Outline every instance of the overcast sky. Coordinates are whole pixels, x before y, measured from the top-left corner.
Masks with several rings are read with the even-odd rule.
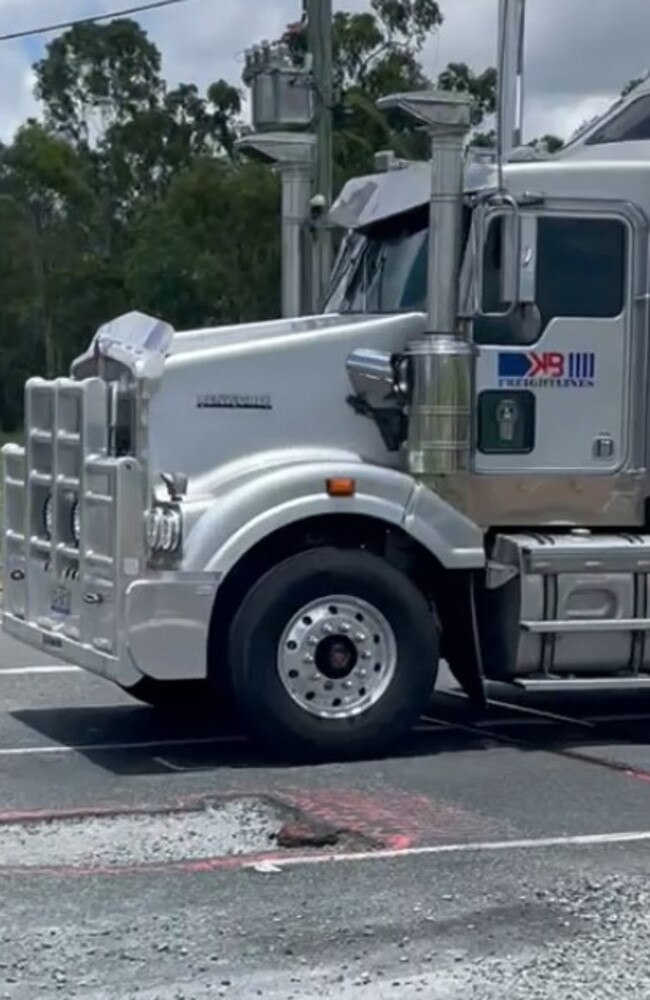
[[[603,110],[627,80],[650,68],[650,0],[528,0],[527,89],[526,131],[530,135],[551,132],[566,136],[586,119]],[[182,81],[203,85],[222,76],[239,83],[242,51],[254,41],[276,36],[287,22],[300,16],[301,0],[188,0],[188,4],[140,16],[142,22],[162,51],[166,76],[171,83]],[[465,61],[478,71],[495,61],[497,0],[440,0],[446,22],[427,45],[423,60],[428,74],[434,75],[451,60]],[[31,65],[41,53],[47,39],[2,43],[0,63],[0,137],[7,138],[25,117],[37,111],[32,95]],[[132,5],[126,0],[0,0],[0,34],[85,14],[100,13]],[[336,4],[344,9],[366,9],[368,0],[349,0]]]

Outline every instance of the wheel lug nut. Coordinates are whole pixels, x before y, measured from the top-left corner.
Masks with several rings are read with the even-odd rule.
[[[366,650],[361,654],[364,659],[369,659],[372,657],[372,653],[370,650]]]
[[[319,640],[318,640],[317,636],[310,636],[308,641],[310,645],[315,646],[317,645]]]
[[[344,682],[343,683],[343,688],[348,690],[352,688],[352,684],[350,681],[346,681]]]
[[[367,672],[364,668],[360,668],[357,672],[359,676],[363,678],[367,676]]]
[[[333,626],[329,622],[325,622],[322,627],[322,632],[327,635],[332,634],[333,630]]]
[[[303,660],[304,663],[309,664],[314,662],[314,658],[313,655],[308,653],[304,655]]]
[[[365,642],[367,638],[366,634],[362,632],[359,632],[354,635],[354,638],[355,642],[361,643]]]
[[[344,622],[340,623],[339,628],[340,632],[345,634],[349,632],[351,627],[349,623],[347,622]]]

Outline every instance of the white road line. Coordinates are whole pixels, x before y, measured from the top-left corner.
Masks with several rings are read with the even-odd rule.
[[[127,750],[147,749],[173,746],[186,747],[205,745],[229,744],[243,740],[243,737],[236,737],[222,736],[220,737],[208,737],[188,739],[176,739],[115,743],[95,743],[80,745],[50,745],[39,747],[22,747],[0,748],[0,757],[29,756],[56,754],[85,753],[94,751]]]
[[[176,764],[165,757],[152,757],[151,759],[156,763],[177,774],[195,774],[199,771],[214,771],[214,764]],[[222,743],[247,743],[248,741],[245,736],[234,736],[230,738],[223,736]]]
[[[199,768],[193,768],[183,765],[183,766],[175,764],[162,757],[155,756],[151,759],[156,763],[166,768],[171,771],[179,773],[190,770],[194,771]]]
[[[39,666],[32,666],[5,668],[0,668],[0,678],[7,676],[12,676],[38,674],[56,674],[75,673],[82,672],[80,667],[69,665],[41,665]]]
[[[520,840],[476,842],[426,846],[401,849],[385,849],[325,855],[305,855],[288,858],[273,856],[272,863],[280,868],[302,865],[393,859],[403,857],[409,857],[480,853],[503,853],[518,850],[542,850],[554,848],[592,847],[634,843],[646,843],[650,841],[650,830],[640,832],[625,832],[525,839]],[[242,867],[253,869],[255,862]]]

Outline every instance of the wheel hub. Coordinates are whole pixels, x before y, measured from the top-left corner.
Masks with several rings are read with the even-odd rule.
[[[317,668],[327,679],[336,680],[347,678],[353,672],[359,657],[358,650],[350,638],[342,634],[334,634],[321,640],[316,648],[314,660]]]
[[[396,669],[397,651],[395,636],[389,622],[378,609],[358,597],[332,595],[307,604],[296,613],[288,623],[280,640],[277,663],[280,680],[293,701],[304,711],[321,718],[348,718],[366,711],[381,698],[391,683]]]

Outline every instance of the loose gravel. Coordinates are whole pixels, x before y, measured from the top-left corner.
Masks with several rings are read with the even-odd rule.
[[[261,852],[269,849],[286,819],[285,815],[271,804],[257,799],[240,799],[199,811],[145,815],[120,815],[95,818],[71,819],[0,826],[0,866],[69,866],[73,867],[126,866]]]
[[[367,909],[368,923],[338,919],[336,883],[325,899],[317,894],[327,883],[310,884],[312,869],[264,875],[251,871],[201,882],[211,895],[192,898],[200,883],[170,882],[167,889],[176,902],[166,913],[155,913],[161,887],[138,902],[137,895],[124,895],[124,914],[110,913],[115,881],[101,907],[104,915],[87,923],[69,922],[71,903],[51,901],[46,910],[61,912],[63,926],[21,924],[21,934],[13,930],[0,935],[0,1000],[47,1000],[59,996],[91,1000],[210,1000],[215,997],[274,1000],[418,1000],[646,1000],[650,995],[650,896],[645,874],[573,874],[550,869],[518,882],[497,863],[493,871],[456,881],[456,890],[435,896],[435,870],[430,868],[432,892],[419,903],[412,885],[394,891],[395,911]],[[81,915],[85,904],[97,911],[96,893],[109,891],[106,883],[77,884],[82,893],[74,905]],[[387,867],[366,869],[365,895],[371,897],[375,878],[389,878]],[[518,859],[523,871],[527,859]]]

